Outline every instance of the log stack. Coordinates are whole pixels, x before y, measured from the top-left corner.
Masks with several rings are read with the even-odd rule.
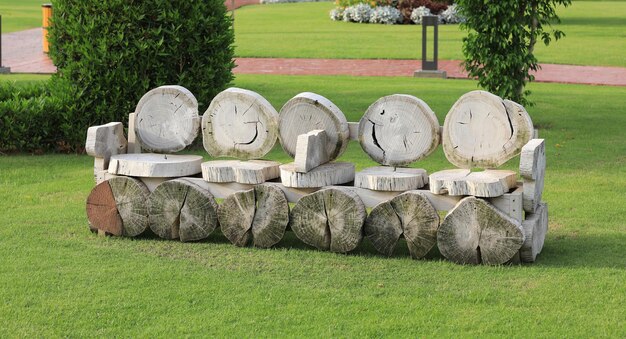
[[[436,247],[443,256],[456,263],[496,265],[515,261],[534,262],[543,247],[548,225],[548,205],[541,201],[545,174],[545,141],[532,138],[534,126],[523,106],[486,92],[475,91],[465,94],[452,106],[441,129],[434,113],[423,100],[409,95],[390,95],[377,100],[367,109],[359,123],[348,123],[340,109],[324,96],[309,92],[298,94],[284,105],[279,113],[260,94],[244,89],[230,88],[217,95],[201,118],[197,113],[197,102],[190,92],[179,86],[162,86],[147,93],[130,116],[128,141],[124,138],[122,123],[90,127],[85,148],[95,158],[94,173],[97,183],[87,199],[87,215],[91,229],[102,234],[134,237],[150,231],[161,238],[194,241],[205,239],[217,229],[236,246],[272,247],[279,243],[289,228],[305,243],[321,250],[344,253],[355,250],[365,238],[382,255],[391,256],[403,237],[412,259],[422,259]],[[353,163],[337,161],[351,140],[359,141],[364,152],[380,165],[356,172]],[[431,173],[411,165],[432,153],[441,142],[446,158],[458,168]],[[192,144],[201,126],[204,149],[214,158],[227,157],[203,162],[202,156],[173,154]],[[284,165],[263,159],[278,139],[284,151],[295,160]],[[516,172],[497,168],[520,153],[520,183]],[[441,222],[439,214],[447,212]]]

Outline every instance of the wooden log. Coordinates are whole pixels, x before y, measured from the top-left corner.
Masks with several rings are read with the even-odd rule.
[[[94,187],[88,197],[86,203],[86,212],[88,220],[90,224],[90,229],[95,230],[100,230],[110,234],[119,236],[122,235],[123,223],[120,215],[117,209],[115,198],[108,182],[104,181]]]
[[[401,235],[405,237],[409,251],[414,259],[422,259],[432,248],[436,242],[439,223],[439,215],[426,196],[418,191],[408,191],[397,196],[391,200],[380,204],[373,208],[366,220],[364,227],[365,236],[372,241],[375,248],[380,252],[388,256],[392,254],[398,240]]]
[[[137,141],[137,138],[135,132],[135,119],[136,115],[133,111],[133,113],[129,113],[128,137],[128,139],[127,153],[142,153],[141,146]]]
[[[355,174],[354,186],[379,191],[403,191],[419,189],[425,186],[428,182],[428,175],[425,169],[392,167],[386,166],[369,167]]]
[[[212,101],[202,119],[203,142],[205,150],[213,157],[224,156],[246,159],[258,159],[267,154],[275,144],[278,134],[278,113],[270,103],[258,93],[240,88],[228,88],[217,95]]]
[[[123,124],[119,122],[114,122],[103,125],[88,127],[85,149],[88,155],[101,159],[101,166],[104,168],[108,167],[110,157],[113,155],[126,153],[127,149],[127,142],[124,136]],[[103,170],[99,168],[98,170]]]
[[[144,150],[156,152],[176,152],[183,149],[194,141],[198,133],[200,122],[198,114],[198,102],[191,92],[181,86],[161,86],[146,93],[140,100],[136,108],[134,126],[137,141]]]
[[[430,107],[422,100],[410,95],[395,94],[381,98],[371,105],[360,120],[359,127],[359,140],[363,149],[372,159],[381,164],[392,166],[403,166],[423,158],[433,152],[439,144],[439,124],[436,116]]]
[[[472,195],[479,197],[496,197],[501,196],[517,186],[517,175],[514,171],[500,170],[486,170],[479,172],[472,172],[466,169],[453,169],[436,172],[430,175],[429,179],[430,185],[430,191],[435,194],[446,194],[456,196]]]
[[[357,247],[362,239],[362,227],[366,217],[365,207],[359,198],[349,187],[334,187],[326,188],[301,198],[290,213],[290,225],[297,237],[307,244],[314,246],[319,249],[343,253],[351,251]]]
[[[237,192],[225,198],[218,210],[219,220],[223,234],[234,244],[238,246],[245,246],[251,243],[257,247],[268,248],[278,243],[283,237],[289,221],[289,206],[284,194],[280,189],[272,185],[263,184],[256,186],[252,189]]]
[[[238,161],[240,160],[216,160],[202,163],[201,165],[203,178],[208,182],[222,183],[235,182],[245,184],[260,184],[266,181],[274,179],[280,176],[279,162],[260,160]]]
[[[540,203],[535,213],[527,213],[526,218],[522,223],[525,235],[525,240],[520,250],[520,257],[522,262],[534,262],[537,256],[542,250],[544,243],[546,234],[548,230],[548,207],[547,203]]]
[[[545,144],[544,139],[533,139],[524,146],[520,157],[520,173],[524,182],[523,206],[525,211],[531,213],[535,212],[541,200],[544,186],[544,182],[546,167]]]
[[[94,177],[96,184],[96,185],[101,183],[101,182],[105,181],[104,174],[105,173],[107,172],[108,168],[108,158],[105,162],[105,159],[96,157],[94,159]]]
[[[521,106],[484,91],[472,91],[462,96],[453,106],[448,113],[444,123],[442,141],[444,153],[450,162],[460,168],[496,168],[518,154],[523,146],[533,137],[533,126],[530,117]]]
[[[462,264],[477,264],[481,263],[492,265],[502,264],[510,260],[520,249],[525,239],[525,235],[520,223],[504,214],[487,202],[481,199],[473,197],[465,197],[447,215],[439,228],[437,235],[438,246],[443,256],[454,262]]]
[[[349,130],[347,121],[340,109],[329,100],[322,96],[312,93],[305,92],[297,95],[291,99],[282,107],[279,117],[279,139],[282,147],[289,156],[295,157],[298,136],[309,132],[313,130],[324,130],[327,136],[326,153],[331,161],[340,156],[345,150],[349,141]]]
[[[142,234],[148,227],[148,209],[146,203],[150,194],[146,186],[140,181],[134,178],[121,176],[109,179],[106,181],[110,186],[112,192],[115,199],[117,209],[122,221],[122,235],[132,237]]]
[[[294,163],[285,164],[280,166],[280,175],[282,184],[287,187],[308,188],[329,186],[343,184],[353,181],[355,177],[355,164],[346,162],[331,162],[319,166],[306,173],[301,173],[296,171],[296,167]]]
[[[184,242],[200,240],[209,236],[217,226],[217,204],[205,185],[206,184],[202,179],[184,178],[180,178],[172,180],[168,180],[157,186],[155,190],[151,193],[147,203],[149,214],[149,226],[154,233],[165,239],[179,239]]]
[[[149,153],[141,154],[121,154],[113,156],[111,158],[108,170],[111,174],[139,177],[175,177],[192,176],[201,173],[202,156],[190,155],[169,155]]]
[[[294,161],[296,172],[305,173],[317,167],[330,161],[326,151],[327,137],[325,131],[321,130],[315,130],[298,136],[295,156]]]

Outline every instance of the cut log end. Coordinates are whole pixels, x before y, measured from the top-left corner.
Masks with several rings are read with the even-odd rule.
[[[128,177],[114,177],[98,185],[94,190],[98,190],[107,191],[102,185],[109,185],[115,203],[115,207],[121,219],[121,228],[114,223],[109,224],[107,227],[97,223],[90,216],[90,221],[94,227],[116,235],[121,235],[133,237],[142,234],[148,227],[148,211],[145,203],[150,193],[145,185],[140,181],[136,179]],[[107,192],[99,192],[108,197],[100,202],[106,202],[99,212],[105,212],[109,214],[108,220],[117,220],[117,217],[112,217],[113,212],[110,197]]]
[[[540,203],[535,214],[527,213],[526,219],[522,223],[525,235],[525,240],[520,250],[521,261],[529,263],[531,262],[535,262],[537,255],[541,253],[548,229],[548,207],[547,203]]]
[[[354,250],[362,240],[362,229],[366,216],[365,207],[359,197],[348,188],[332,187],[315,192],[300,199],[291,212],[290,216],[291,228],[300,240],[321,250],[329,250],[333,252],[345,253]]]

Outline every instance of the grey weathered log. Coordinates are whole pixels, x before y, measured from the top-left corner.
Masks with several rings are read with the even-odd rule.
[[[362,240],[362,229],[366,216],[365,207],[360,199],[349,187],[334,187],[326,188],[303,197],[296,204],[290,214],[290,225],[297,237],[307,244],[314,246],[319,249],[343,253],[354,250]]]
[[[111,188],[115,201],[118,212],[122,220],[123,225],[122,230],[122,235],[133,237],[142,234],[148,227],[148,209],[146,203],[150,193],[146,186],[140,181],[134,178],[121,176],[112,178],[107,181]]]
[[[127,153],[131,154],[132,153],[139,154],[137,153],[142,153],[141,146],[138,141],[136,136],[135,129],[135,119],[136,115],[133,111],[133,113],[129,113],[128,137],[128,140]]]
[[[418,191],[408,191],[397,196],[391,200],[380,204],[373,208],[366,220],[364,228],[365,235],[371,240],[375,248],[380,252],[388,256],[392,254],[400,235],[404,235],[411,256],[416,259],[421,259],[429,252],[436,243],[437,231],[439,224],[439,215],[426,196]]]
[[[328,154],[326,152],[327,137],[325,131],[321,130],[313,130],[313,131],[297,136],[297,142],[296,151],[294,159],[295,168],[296,172],[305,173],[317,167],[330,161]]]
[[[403,166],[423,158],[433,152],[439,144],[439,124],[436,116],[430,107],[422,100],[410,95],[395,94],[380,98],[369,107],[359,122],[359,140],[363,149],[372,159],[381,164],[392,166]]]
[[[223,234],[234,244],[238,246],[245,246],[251,243],[257,247],[268,248],[278,243],[283,237],[289,221],[289,206],[284,194],[280,189],[272,185],[263,184],[256,186],[252,189],[237,192],[224,199],[218,210],[219,220]]]
[[[451,170],[445,170],[433,173],[429,176],[430,191],[435,194],[446,194],[454,196],[460,196],[471,195],[479,197],[496,197],[501,196],[517,186],[517,175],[514,171],[502,170],[486,170],[479,172],[472,172],[467,169],[453,169]]]
[[[456,166],[462,168],[497,168],[520,152],[522,147],[532,138],[534,129],[530,117],[523,107],[511,101],[503,100],[497,96],[483,91],[472,91],[462,96],[453,106],[448,113],[444,123],[442,139],[443,149],[447,159]]]
[[[148,153],[140,154],[121,154],[112,156],[110,162],[108,169],[109,173],[119,175],[139,177],[175,177],[192,176],[201,173],[202,156],[192,155],[172,155]]]
[[[270,103],[258,93],[248,90],[233,87],[223,91],[214,98],[202,119],[203,143],[204,147],[209,154],[214,157],[225,156],[243,159],[257,159],[263,157],[271,150],[275,143],[278,135],[278,113]]]
[[[193,142],[197,136],[200,124],[200,119],[198,115],[198,103],[192,93],[182,86],[173,85],[171,86],[162,86],[149,91],[140,100],[136,108],[134,127],[137,141],[144,150],[167,153],[180,151]]]
[[[123,226],[123,222],[116,206],[115,198],[108,182],[104,181],[95,186],[90,193],[86,202],[86,214],[92,230],[100,230],[113,235],[122,235]]]
[[[103,125],[88,127],[86,142],[85,145],[85,149],[88,155],[102,159],[102,168],[108,168],[109,160],[112,155],[127,153],[127,142],[124,136],[124,131],[122,123],[118,122],[114,122]]]
[[[208,182],[221,183],[235,182],[245,184],[260,184],[266,181],[274,179],[280,176],[279,162],[263,160],[251,160],[247,161],[231,160],[215,160],[202,163],[201,165],[203,178]]]
[[[349,141],[349,130],[346,118],[341,110],[329,100],[322,96],[313,93],[305,92],[297,95],[288,101],[282,108],[279,115],[279,139],[282,147],[289,156],[295,157],[298,136],[309,132],[313,130],[324,130],[327,136],[326,153],[329,157],[329,160],[333,160],[340,156],[345,150]]]
[[[534,262],[537,256],[542,250],[548,229],[548,207],[547,203],[539,203],[535,213],[527,213],[526,218],[522,223],[525,235],[525,240],[520,250],[521,262]]]
[[[179,178],[161,183],[151,194],[147,202],[149,213],[149,224],[152,231],[163,239],[179,239],[184,242],[200,240],[209,236],[217,226],[217,204],[207,188],[205,183],[202,179],[186,178]]]
[[[355,174],[354,185],[356,187],[364,188],[377,191],[403,191],[419,189],[425,186],[428,182],[428,175],[425,169],[393,167],[385,166],[377,166],[365,169]]]
[[[319,166],[306,173],[301,173],[296,171],[296,167],[294,163],[285,164],[280,166],[280,175],[282,184],[287,187],[307,188],[320,187],[344,184],[353,181],[355,177],[355,164],[347,162],[331,162]]]
[[[526,212],[534,214],[541,200],[544,186],[544,182],[546,167],[545,144],[544,139],[533,139],[524,146],[520,157],[520,175],[522,176],[524,183],[523,205]]]
[[[438,246],[442,254],[451,261],[462,264],[485,264],[494,265],[506,263],[519,251],[525,239],[524,232],[520,223],[504,214],[487,202],[481,199],[473,197],[465,197],[447,215],[439,228],[437,235]]]

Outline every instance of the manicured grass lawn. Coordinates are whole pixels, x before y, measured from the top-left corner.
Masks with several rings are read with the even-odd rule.
[[[302,244],[290,233],[274,250],[235,248],[219,233],[200,243],[184,243],[154,239],[100,238],[87,231],[84,202],[92,186],[92,158],[82,155],[0,156],[0,210],[2,214],[0,238],[0,337],[99,336],[118,336],[321,337],[341,336],[356,337],[459,337],[474,336],[553,337],[626,336],[626,265],[624,209],[626,202],[626,115],[622,114],[626,88],[544,84],[532,84],[536,106],[528,110],[547,143],[548,170],[544,198],[550,205],[550,228],[543,252],[535,264],[522,266],[480,267],[454,265],[433,252],[428,260],[412,261],[404,250],[391,258],[380,257],[366,241],[354,254],[341,255],[317,251]],[[454,101],[464,92],[475,89],[474,81],[394,78],[238,76],[235,85],[257,91],[278,108],[299,91],[315,91],[330,98],[354,122],[375,99],[391,93],[409,93],[424,99],[436,112],[441,122]],[[342,159],[356,162],[359,168],[373,164],[354,142]],[[418,165],[432,171],[450,167],[440,150]],[[269,158],[287,161],[286,157],[277,147]],[[516,160],[506,166],[514,169]]]
[[[41,5],[47,1],[41,0],[2,0],[0,3],[0,15],[2,15],[2,32],[6,33],[28,29],[42,26],[42,14]]]
[[[340,58],[421,59],[421,27],[414,25],[382,25],[336,22],[329,20],[328,13],[335,5],[331,2],[247,6],[237,10],[235,16],[236,50],[237,56],[248,57]],[[541,63],[618,66],[626,68],[626,2],[583,2],[575,1],[570,8],[558,10],[563,23],[558,27],[568,35],[564,39],[552,44],[548,47],[538,45],[536,54]],[[444,59],[462,59],[461,39],[466,34],[456,25],[441,25],[439,33],[439,58]]]

